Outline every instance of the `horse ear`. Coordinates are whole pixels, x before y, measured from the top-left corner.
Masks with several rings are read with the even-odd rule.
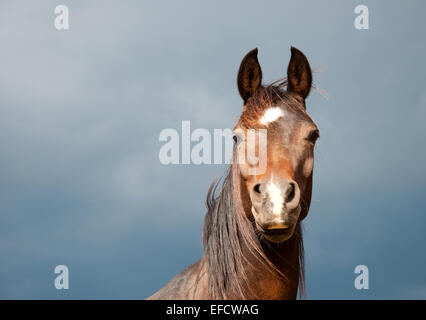
[[[241,63],[238,73],[238,77],[237,82],[240,95],[246,104],[249,97],[253,95],[256,90],[260,87],[262,78],[262,72],[257,57],[258,49],[256,48],[246,54]]]
[[[310,91],[312,83],[312,72],[308,61],[305,55],[299,50],[291,46],[291,58],[288,66],[287,73],[287,78],[288,82],[287,91],[292,92],[300,96],[304,99],[307,97]]]

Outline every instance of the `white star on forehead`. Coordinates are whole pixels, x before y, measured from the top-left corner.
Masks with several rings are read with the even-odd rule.
[[[272,107],[274,108],[269,108],[265,111],[263,115],[259,120],[260,123],[264,125],[268,125],[267,124],[275,121],[283,116],[283,113],[281,108],[279,107]]]

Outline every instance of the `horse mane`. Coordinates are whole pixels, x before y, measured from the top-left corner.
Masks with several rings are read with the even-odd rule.
[[[242,205],[240,193],[240,173],[236,164],[232,164],[222,179],[212,182],[208,192],[206,202],[208,210],[205,218],[203,230],[203,247],[207,266],[210,296],[211,299],[246,299],[250,297],[257,297],[257,293],[253,289],[244,268],[248,264],[254,264],[247,259],[247,252],[255,257],[262,267],[286,281],[287,277],[270,261],[263,250],[263,246],[270,244],[263,243],[256,231],[252,221],[247,218]],[[304,254],[302,230],[299,222],[292,238],[296,242],[298,254],[299,294],[302,299],[305,292],[304,279]],[[218,189],[220,189],[219,193],[216,195]]]

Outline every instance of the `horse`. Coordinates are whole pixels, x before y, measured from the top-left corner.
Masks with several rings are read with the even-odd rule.
[[[234,143],[232,163],[222,179],[211,184],[207,194],[207,208],[202,235],[203,257],[184,270],[148,299],[180,299],[215,300],[230,299],[234,300],[251,299],[297,299],[298,293],[302,299],[305,291],[304,280],[304,249],[301,223],[308,213],[310,207],[313,179],[314,147],[319,135],[318,128],[307,112],[305,101],[312,87],[312,72],[307,57],[299,50],[291,46],[291,56],[287,69],[287,77],[267,85],[262,85],[262,71],[257,57],[258,48],[252,50],[242,59],[237,78],[238,91],[243,101],[243,109],[234,129]],[[267,129],[266,168],[250,174],[253,164],[247,161],[241,161],[239,155],[250,147],[244,137],[250,129],[259,132]],[[260,142],[256,142],[256,151],[260,146]]]

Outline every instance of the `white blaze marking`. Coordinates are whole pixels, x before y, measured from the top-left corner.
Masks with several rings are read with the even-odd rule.
[[[284,115],[281,109],[282,108],[277,107],[273,107],[275,108],[270,108],[265,111],[264,115],[260,118],[259,122],[264,125],[268,125],[267,124],[275,121]]]
[[[268,185],[267,191],[269,195],[271,201],[273,205],[273,213],[276,214],[280,214],[283,206],[284,200],[281,194],[281,190],[272,182]]]

